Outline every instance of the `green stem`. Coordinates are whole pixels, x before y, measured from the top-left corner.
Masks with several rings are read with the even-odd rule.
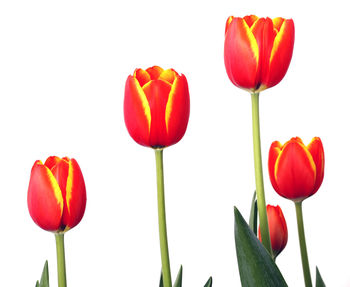
[[[64,233],[55,233],[56,244],[57,258],[58,281],[58,287],[65,287],[67,286],[66,279],[66,273],[65,258],[64,239]]]
[[[312,282],[310,272],[308,257],[306,244],[304,228],[302,209],[302,202],[295,202],[295,205],[297,220],[298,229],[299,241],[302,263],[304,278],[305,286],[308,287],[312,287]]]
[[[259,93],[251,93],[252,105],[252,112],[253,134],[254,158],[255,174],[257,201],[259,218],[262,243],[269,253],[273,256],[271,245],[268,223],[267,216],[265,197],[264,190],[263,175],[261,153],[260,133],[259,112]]]
[[[163,149],[155,149],[156,164],[157,180],[157,186],[158,208],[159,234],[160,242],[161,259],[162,263],[163,285],[165,287],[171,287],[172,285],[171,276],[169,255],[168,248],[167,234],[166,219],[165,205],[164,188],[163,160]]]

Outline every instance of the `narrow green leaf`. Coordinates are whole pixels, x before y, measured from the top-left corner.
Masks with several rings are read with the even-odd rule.
[[[41,278],[39,287],[49,287],[49,278],[48,265],[48,261],[46,260],[43,270]]]
[[[212,277],[210,277],[204,286],[205,287],[212,287]]]
[[[176,279],[174,284],[173,287],[182,287],[182,272],[183,270],[182,265],[181,265]]]
[[[318,267],[316,267],[316,287],[326,287],[326,286],[322,278],[318,269]]]
[[[159,287],[163,287],[163,281],[162,270],[161,273],[160,280]]]
[[[257,286],[262,287],[282,287],[287,285],[281,273],[269,254],[257,238],[244,219],[236,207],[234,208],[235,220],[235,241],[237,258],[242,287],[255,287]]]
[[[39,287],[39,281],[37,281],[35,287]]]
[[[252,200],[250,213],[249,224],[250,228],[251,228],[255,235],[257,235],[257,210],[258,212],[256,196],[256,191],[254,191],[253,198]]]

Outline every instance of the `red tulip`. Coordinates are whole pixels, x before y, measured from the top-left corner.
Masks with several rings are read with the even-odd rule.
[[[279,195],[297,202],[301,201],[317,192],[323,180],[324,174],[324,152],[322,143],[319,137],[315,137],[308,146],[305,146],[300,138],[296,137],[287,142],[282,146],[277,140],[271,145],[269,153],[269,161],[268,161],[270,180],[274,188]]]
[[[67,231],[77,225],[81,220],[84,214],[86,203],[86,192],[84,180],[79,166],[75,159],[70,159],[66,157],[61,159],[55,156],[50,156],[46,161],[44,165],[39,159],[34,164],[32,168],[30,181],[28,191],[28,206],[30,214],[35,223],[45,230],[57,232]]]
[[[285,247],[287,243],[288,239],[288,231],[285,219],[283,213],[281,209],[277,204],[277,206],[267,205],[267,213],[271,243],[272,248],[274,257],[275,258],[280,254]],[[261,242],[260,226],[258,233],[259,239]]]
[[[259,92],[267,88],[273,87],[280,82],[286,73],[290,63],[293,51],[294,39],[294,23],[292,19],[274,18],[275,19],[265,18],[259,18],[253,15],[242,18],[230,16],[226,23],[224,53],[225,64],[227,73],[232,83],[238,87],[249,90],[252,92]]]
[[[186,130],[189,117],[190,105],[188,86],[185,75],[180,75],[172,69],[164,70],[156,65],[146,70],[136,69],[134,73],[127,78],[125,89],[124,110],[124,117],[126,126],[131,137],[138,143],[142,145],[154,148],[163,148],[177,143],[183,136]]]

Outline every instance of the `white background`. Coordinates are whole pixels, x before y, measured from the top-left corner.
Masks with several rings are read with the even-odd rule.
[[[261,94],[261,134],[267,204],[281,205],[288,224],[289,240],[285,250],[276,261],[290,286],[304,286],[293,203],[277,195],[270,184],[267,172],[267,157],[270,144],[276,139],[283,143],[293,136],[300,136],[307,144],[314,135],[322,138],[326,160],[325,178],[320,190],[303,204],[307,243],[313,282],[317,264],[327,286],[350,286],[349,259],[349,139],[349,32],[348,9],[343,1],[235,1],[87,1],[3,1],[0,6],[0,286],[33,286],[40,276],[45,259],[49,260],[51,286],[57,286],[55,242],[52,234],[37,227],[29,216],[26,199],[31,167],[36,159],[44,160],[51,155],[77,158],[85,178],[88,199],[85,215],[81,223],[65,235],[68,286],[159,286],[160,258],[158,237],[155,163],[153,151],[135,143],[128,134],[123,121],[123,101],[125,80],[135,69],[158,65],[164,68],[173,68],[187,77],[191,95],[191,114],[187,131],[182,141],[164,151],[166,199],[169,243],[173,279],[182,263],[184,268],[183,286],[201,286],[212,276],[215,287],[241,286],[235,254],[233,206],[237,206],[244,216],[248,217],[254,182],[250,97],[246,92],[233,86],[226,75],[223,58],[224,31],[227,17],[248,15],[293,18],[297,30],[293,58],[286,76],[281,83]]]

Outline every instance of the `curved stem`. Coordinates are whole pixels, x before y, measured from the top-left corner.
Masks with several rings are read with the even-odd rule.
[[[55,233],[56,244],[57,260],[58,280],[58,287],[65,287],[67,286],[66,279],[66,273],[65,258],[64,239],[64,233]]]
[[[298,229],[299,241],[302,263],[304,278],[305,286],[308,287],[312,287],[312,282],[310,272],[308,257],[306,244],[304,228],[302,209],[302,202],[295,202],[295,205],[297,220]]]
[[[254,158],[255,173],[256,189],[258,210],[262,243],[269,253],[273,256],[271,245],[268,223],[265,198],[263,178],[262,162],[261,155],[260,130],[259,113],[259,93],[251,93],[252,105],[252,112],[253,134]]]
[[[157,182],[158,211],[159,230],[160,248],[161,253],[162,269],[163,281],[164,287],[171,287],[172,285],[171,276],[169,255],[168,248],[167,234],[166,221],[165,202],[164,191],[164,185],[163,162],[163,149],[155,149],[156,164]]]

